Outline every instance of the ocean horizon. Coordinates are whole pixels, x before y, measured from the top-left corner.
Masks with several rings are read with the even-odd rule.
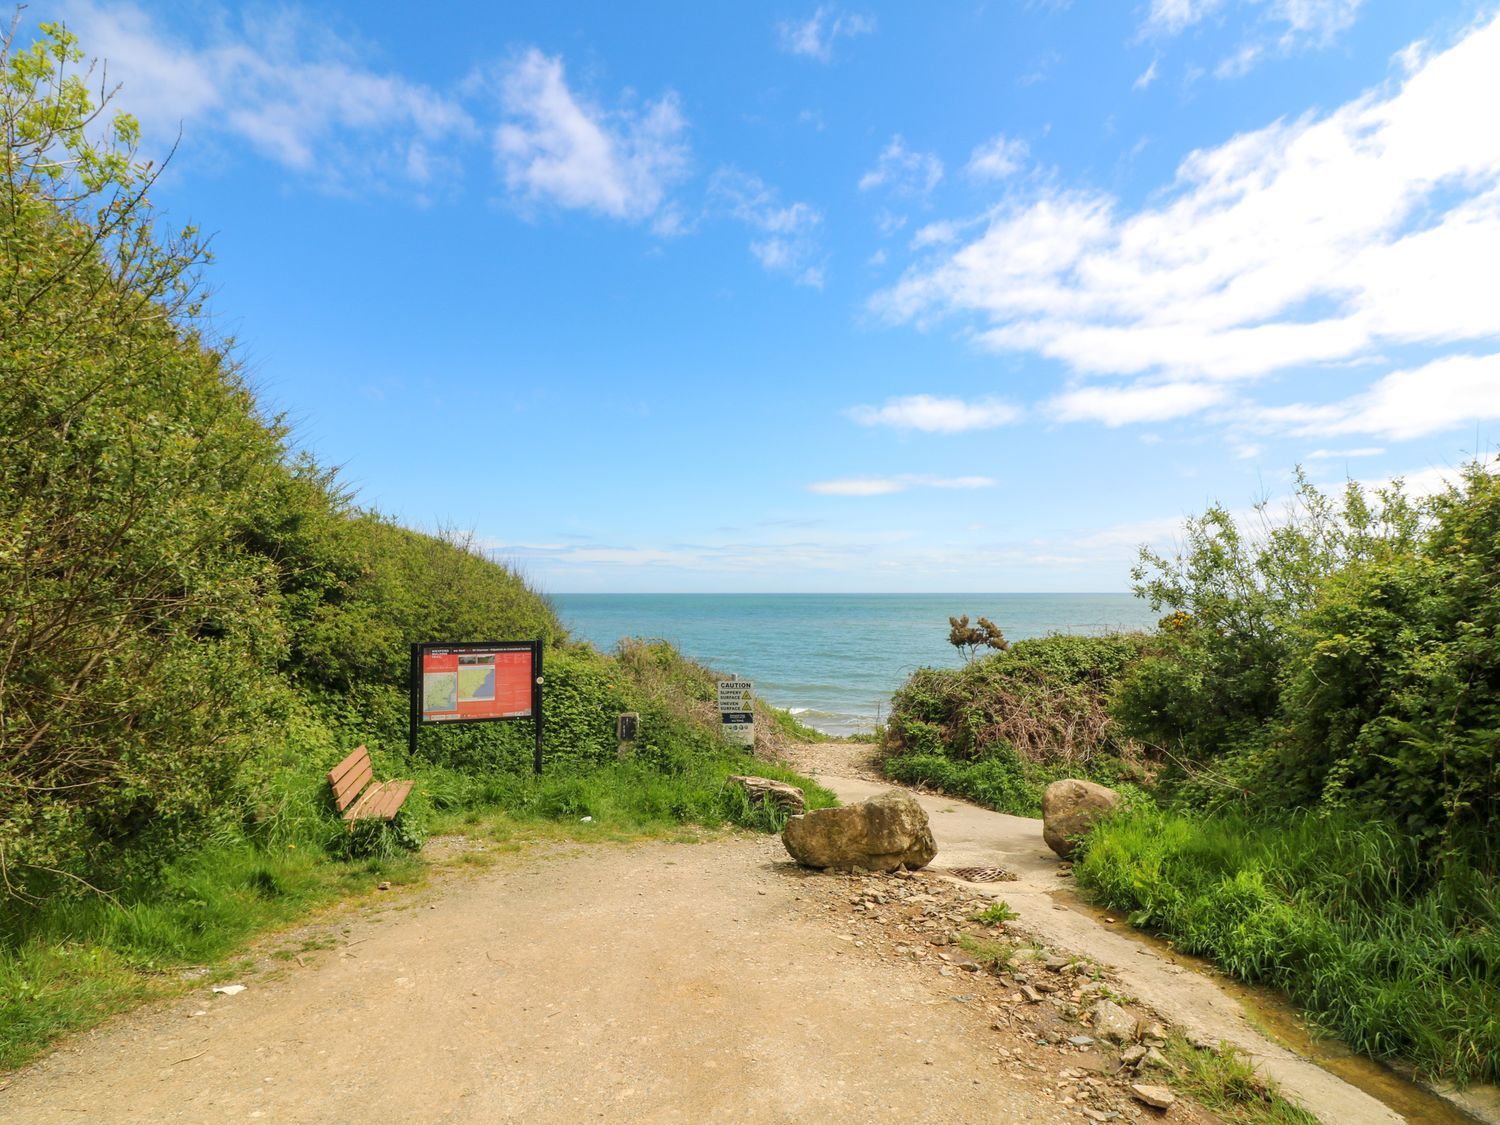
[[[666,640],[685,654],[729,676],[754,680],[756,693],[813,728],[835,735],[868,732],[885,717],[892,693],[919,667],[956,667],[963,659],[947,641],[949,616],[989,617],[1012,642],[1058,633],[1096,635],[1109,631],[1151,630],[1157,621],[1148,604],[1129,593],[728,594],[674,593],[654,594],[554,593],[548,595],[571,635],[607,652],[626,636]]]

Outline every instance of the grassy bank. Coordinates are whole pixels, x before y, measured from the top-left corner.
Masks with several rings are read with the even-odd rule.
[[[1285,815],[1260,820],[1230,810],[1207,817],[1138,807],[1094,831],[1074,871],[1080,885],[1110,907],[1129,912],[1131,922],[1169,937],[1182,951],[1210,958],[1239,979],[1278,986],[1322,1027],[1375,1058],[1408,1060],[1426,1072],[1461,1083],[1500,1080],[1500,889],[1471,866],[1456,859],[1434,883],[1417,877],[1417,846],[1392,825],[1344,816]]]

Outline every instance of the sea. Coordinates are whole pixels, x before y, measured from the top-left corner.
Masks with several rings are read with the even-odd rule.
[[[957,667],[963,658],[948,642],[949,616],[990,617],[1011,642],[1053,634],[1090,634],[1155,628],[1156,616],[1146,602],[1124,593],[991,594],[554,594],[549,596],[574,639],[583,639],[608,652],[623,637],[664,639],[687,655],[732,678],[752,679],[756,694],[796,715],[803,724],[836,736],[870,731],[889,711],[891,694],[919,667]]]

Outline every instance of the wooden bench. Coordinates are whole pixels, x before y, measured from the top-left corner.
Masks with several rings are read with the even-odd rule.
[[[393,820],[415,784],[411,780],[374,781],[372,764],[366,747],[362,745],[331,770],[328,775],[336,806],[352,833],[356,821],[366,819]]]

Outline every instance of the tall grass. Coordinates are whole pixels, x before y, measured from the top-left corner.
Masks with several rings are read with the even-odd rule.
[[[1209,957],[1238,978],[1278,986],[1321,1025],[1372,1057],[1407,1060],[1432,1075],[1462,1083],[1500,1080],[1500,888],[1457,859],[1435,874],[1420,862],[1416,846],[1388,823],[1295,813],[1261,821],[1236,811],[1198,817],[1137,807],[1094,829],[1075,868],[1079,884],[1111,908],[1129,911],[1133,923],[1165,934],[1183,951]]]

